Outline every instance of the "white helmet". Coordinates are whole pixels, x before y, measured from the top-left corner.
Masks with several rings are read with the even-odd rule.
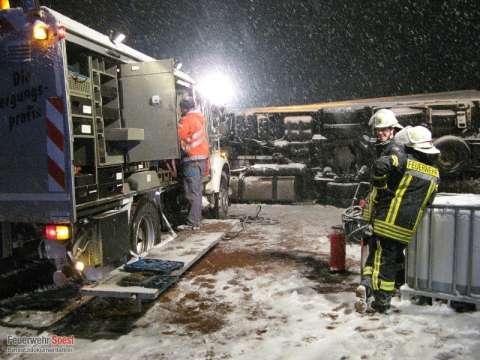
[[[426,127],[420,126],[416,126],[414,127],[408,126],[396,134],[394,139],[396,143],[410,147],[418,151],[428,154],[438,154],[441,152],[433,145],[431,133]]]
[[[391,128],[403,129],[403,126],[399,124],[394,112],[388,109],[381,109],[376,111],[374,115],[370,118],[369,122],[369,126],[373,127],[375,129],[393,127]]]

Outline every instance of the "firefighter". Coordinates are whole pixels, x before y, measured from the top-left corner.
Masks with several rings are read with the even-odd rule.
[[[389,109],[380,109],[373,114],[369,121],[369,126],[371,126],[376,136],[375,149],[377,158],[394,154],[398,156],[404,152],[403,146],[394,141],[394,135],[404,127],[399,123],[393,111]],[[367,197],[367,202],[362,214],[363,219],[368,223],[371,221],[372,214],[374,211],[374,205],[377,200],[377,190],[373,187]],[[367,257],[365,264],[362,269],[362,283],[366,288],[371,288],[371,276],[373,265],[371,257]],[[404,274],[402,266],[404,262],[404,256],[401,252],[397,260],[399,269],[397,273],[396,286],[398,288],[403,284]],[[369,234],[365,234],[364,241],[365,241],[369,251],[375,247],[374,239]]]
[[[394,141],[394,137],[397,132],[404,128],[399,123],[393,111],[386,109],[380,109],[369,119],[369,124],[375,132],[376,136],[376,141],[375,145],[377,158],[394,154],[398,156],[403,152],[403,145]],[[368,196],[367,204],[363,212],[363,219],[369,223],[373,210],[373,206],[376,201],[376,192],[374,188]]]
[[[417,227],[423,216],[425,207],[432,202],[438,188],[439,172],[437,168],[432,165],[435,158],[440,152],[432,143],[431,132],[423,126],[406,127],[396,135],[396,141],[401,144],[405,144],[404,152],[382,156],[375,161],[372,179],[373,191],[377,193],[375,206],[371,221],[373,227],[372,246],[369,252],[368,264],[373,264],[370,268],[365,267],[363,276],[370,281],[362,281],[356,292],[358,300],[355,304],[356,311],[363,312],[369,309],[368,304],[368,298],[373,295],[370,310],[383,313],[389,309],[391,298],[395,290],[395,279],[398,269],[398,260],[415,233]]]
[[[185,196],[190,206],[186,224],[180,226],[176,229],[183,230],[196,230],[200,229],[202,205],[202,176],[206,171],[207,161],[209,154],[209,145],[207,135],[205,129],[205,118],[203,114],[196,109],[196,105],[194,100],[190,95],[181,100],[180,104],[180,108],[182,115],[178,125],[178,133],[180,145],[182,152],[182,167],[183,181]]]

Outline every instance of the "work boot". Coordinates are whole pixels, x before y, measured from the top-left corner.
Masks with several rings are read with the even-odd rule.
[[[395,279],[395,288],[398,289],[405,283],[405,273],[403,268],[397,272]]]
[[[370,278],[365,278],[356,289],[355,294],[357,298],[357,300],[354,305],[355,309],[358,313],[364,313],[368,310],[369,306],[369,298],[370,298],[372,294],[372,290],[370,285],[371,281]]]
[[[374,299],[372,303],[371,304],[371,309],[375,312],[384,314],[385,313],[390,309],[391,305],[391,300],[392,294],[382,291],[375,291],[374,294]]]

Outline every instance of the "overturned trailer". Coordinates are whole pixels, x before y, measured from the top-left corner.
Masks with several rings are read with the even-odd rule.
[[[354,100],[293,106],[254,108],[232,117],[229,122],[230,130],[225,140],[230,150],[230,158],[234,168],[245,168],[240,173],[243,182],[249,182],[249,187],[254,187],[250,166],[261,164],[290,164],[305,165],[302,193],[295,195],[294,199],[317,198],[320,202],[348,206],[359,182],[368,179],[368,170],[375,155],[372,129],[368,125],[370,117],[377,109],[388,108],[394,111],[402,125],[424,125],[431,130],[437,146],[442,152],[437,162],[442,174],[441,191],[480,193],[480,187],[480,90],[461,91]],[[280,168],[275,176],[284,176]]]

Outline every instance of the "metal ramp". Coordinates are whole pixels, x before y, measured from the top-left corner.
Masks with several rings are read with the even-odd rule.
[[[106,278],[95,284],[82,287],[81,291],[82,295],[102,297],[137,299],[140,303],[143,300],[154,300],[170,286],[178,281],[182,274],[201,258],[213,247],[218,243],[227,232],[234,231],[241,223],[237,220],[204,220],[202,226],[202,230],[194,232],[187,231],[179,233],[177,237],[165,241],[150,250],[144,258],[183,262],[183,267],[167,275],[153,275],[151,274],[147,277],[124,271],[123,266],[112,271]],[[152,283],[157,285],[151,286]]]
[[[159,275],[146,279],[145,286],[122,286],[133,273],[129,273],[122,270],[123,266],[116,269],[109,273],[104,279],[97,283],[82,288],[81,292],[83,296],[79,296],[76,287],[61,288],[44,291],[23,294],[0,301],[0,325],[11,327],[23,327],[40,330],[45,329],[60,321],[95,297],[107,297],[133,299],[137,300],[137,310],[141,310],[141,301],[155,299],[170,286],[178,281],[180,276],[222,239],[226,233],[240,231],[240,222],[236,220],[204,220],[202,224],[202,230],[195,232],[180,232],[177,237],[166,238],[161,244],[151,250],[146,257],[184,262],[184,266],[166,276]],[[146,287],[157,281],[158,287]]]

